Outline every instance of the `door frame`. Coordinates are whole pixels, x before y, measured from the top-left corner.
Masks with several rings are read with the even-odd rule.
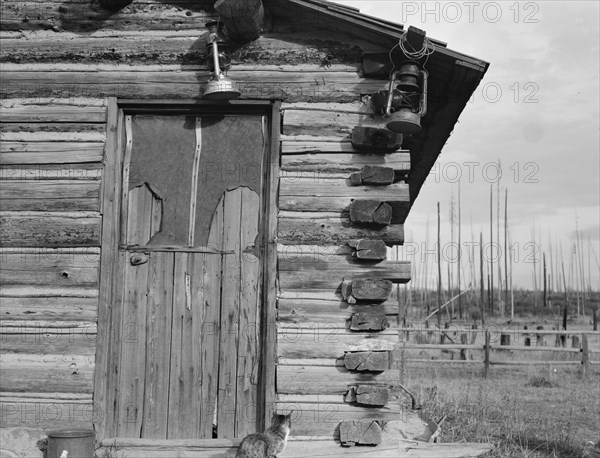
[[[119,100],[115,97],[109,97],[107,108],[106,142],[104,152],[104,169],[101,193],[101,210],[102,220],[97,340],[96,345],[93,398],[94,416],[93,421],[98,441],[116,436],[116,405],[108,406],[109,391],[118,389],[114,382],[118,378],[120,347],[120,328],[110,324],[120,321],[122,309],[120,300],[123,284],[123,270],[118,260],[122,217],[123,169],[126,143],[125,134],[125,116],[136,114],[180,114],[185,115],[220,114],[254,114],[267,116],[269,131],[266,152],[263,162],[263,172],[262,207],[260,257],[262,261],[262,290],[261,329],[262,341],[257,412],[257,429],[262,432],[275,410],[276,399],[275,384],[276,360],[276,304],[277,248],[276,244],[278,184],[280,149],[281,101],[267,100],[244,100],[221,103],[197,100]]]

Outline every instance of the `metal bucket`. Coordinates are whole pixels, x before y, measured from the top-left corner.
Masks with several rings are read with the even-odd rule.
[[[95,431],[88,429],[74,429],[70,430],[58,430],[47,432],[48,439],[47,458],[61,458],[66,451],[66,458],[94,458],[94,447]]]

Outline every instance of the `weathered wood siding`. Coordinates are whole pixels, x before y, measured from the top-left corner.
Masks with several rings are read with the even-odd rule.
[[[360,278],[380,278],[403,284],[410,279],[410,264],[401,261],[363,262],[352,257],[352,249],[347,242],[359,239],[382,240],[391,245],[403,244],[403,225],[395,224],[379,228],[352,225],[347,209],[354,199],[373,199],[408,204],[408,189],[406,183],[398,182],[388,186],[352,186],[349,181],[350,174],[367,165],[390,167],[399,172],[407,172],[411,166],[408,151],[374,154],[354,149],[350,141],[353,128],[359,125],[375,125],[366,103],[358,100],[351,103],[285,103],[282,108],[281,166],[279,183],[278,254],[279,287],[277,341],[277,408],[282,412],[293,410],[298,413],[294,425],[294,434],[307,436],[338,435],[337,428],[341,420],[362,419],[396,420],[401,409],[396,400],[381,408],[344,403],[344,395],[352,385],[358,382],[392,387],[399,381],[397,368],[377,374],[361,374],[347,370],[343,363],[344,352],[363,347],[393,348],[397,341],[398,300],[395,294],[380,305],[350,305],[342,299],[340,288],[343,279]],[[346,322],[354,313],[380,311],[387,316],[391,328],[378,332],[358,332],[347,330]]]
[[[2,245],[1,298],[2,377],[0,385],[4,426],[53,427],[88,426],[102,414],[103,405],[92,405],[100,249],[102,178],[115,171],[103,166],[107,97],[144,100],[199,98],[210,73],[205,65],[205,22],[216,18],[211,1],[164,3],[153,0],[137,1],[113,15],[84,0],[67,3],[8,1],[2,4],[0,61],[3,73],[0,95],[3,107],[0,116],[1,140],[0,236]],[[340,286],[344,278],[387,278],[396,283],[409,281],[410,266],[393,260],[368,264],[352,259],[347,241],[359,239],[383,240],[389,246],[403,243],[403,225],[393,224],[378,229],[351,225],[347,210],[353,199],[374,199],[407,206],[408,186],[401,181],[385,187],[349,185],[349,175],[367,165],[387,166],[401,172],[410,169],[409,153],[403,150],[383,155],[358,153],[349,142],[353,126],[372,124],[364,97],[384,87],[383,81],[361,77],[360,62],[362,51],[386,51],[379,44],[318,26],[280,20],[270,13],[263,37],[231,53],[235,62],[229,74],[241,87],[245,99],[282,99],[281,155],[278,198],[277,249],[278,264],[277,409],[301,411],[293,434],[331,436],[340,420],[359,418],[390,418],[398,413],[398,402],[382,408],[360,407],[343,402],[344,392],[356,381],[394,385],[396,371],[361,376],[340,367],[340,359],[349,348],[394,346],[398,311],[395,296],[376,307],[386,315],[392,327],[380,333],[347,331],[345,321],[353,314],[370,306],[349,305],[341,299]]]
[[[100,411],[92,405],[93,377],[97,330],[98,282],[100,251],[100,194],[105,133],[106,104],[104,100],[4,99],[0,116],[0,242],[2,246],[0,254],[0,328],[2,376],[0,382],[0,405],[3,427],[20,426],[44,428],[78,426],[90,426]]]

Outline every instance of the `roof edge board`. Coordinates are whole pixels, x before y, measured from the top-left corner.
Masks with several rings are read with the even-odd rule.
[[[320,12],[334,18],[351,22],[388,38],[396,40],[400,39],[404,32],[404,28],[402,24],[397,24],[358,12],[351,12],[347,10],[342,10],[337,8],[338,4],[334,4],[320,0],[286,0],[289,2],[299,6]],[[464,54],[447,47],[445,42],[428,37],[429,41],[437,48],[435,49],[449,57],[469,63],[478,67],[485,73],[489,67],[489,63],[478,58]],[[335,5],[335,9],[327,8],[331,5]]]

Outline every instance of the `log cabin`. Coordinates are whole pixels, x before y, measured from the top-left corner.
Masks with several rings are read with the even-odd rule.
[[[398,368],[398,304],[395,285],[410,281],[410,263],[389,258],[389,248],[403,243],[403,222],[467,102],[487,70],[488,63],[453,50],[419,30],[361,14],[357,9],[320,0],[207,1],[201,0],[6,0],[2,5],[0,115],[1,360],[0,401],[2,427],[0,453],[41,457],[34,443],[51,429],[94,428],[98,447],[130,457],[233,456],[241,437],[268,427],[272,414],[293,412],[291,438],[284,456],[398,456],[398,438],[417,438],[428,424],[407,406]],[[428,74],[411,82],[427,107],[405,132],[387,130],[390,77],[407,61]],[[228,87],[211,93],[211,86],[225,69]]]

